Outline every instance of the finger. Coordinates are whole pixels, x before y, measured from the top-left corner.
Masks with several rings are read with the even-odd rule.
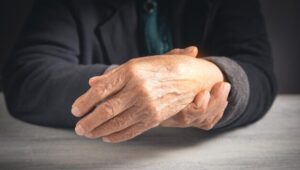
[[[106,136],[102,138],[104,142],[115,143],[117,143],[125,141],[133,138],[139,135],[148,130],[157,126],[159,125],[157,124],[153,124],[149,125],[145,123],[137,123],[119,132]]]
[[[229,83],[225,82],[221,82],[214,85],[211,91],[211,98],[208,104],[207,113],[206,115],[209,117],[220,112],[221,109],[222,111],[222,106],[226,103],[227,103],[228,96],[230,92],[231,85]]]
[[[179,54],[183,49],[177,48],[175,49],[173,49],[166,53],[167,54],[171,55],[175,54]]]
[[[96,79],[97,83],[81,96],[76,99],[72,106],[72,107],[71,111],[74,116],[79,117],[83,116],[94,108],[96,105],[109,96],[115,93],[125,86],[125,82],[126,84],[125,76],[120,76],[121,73],[111,71],[113,72],[110,72],[105,75],[100,76]]]
[[[182,49],[177,48],[172,50],[167,53],[168,54],[173,55],[171,54],[182,55],[187,55],[193,57],[197,57],[198,52],[198,48],[194,46],[192,46]]]
[[[225,82],[218,82],[220,83],[216,83],[213,87],[211,91],[211,98],[216,100],[211,100],[209,104],[209,108],[211,108],[210,105],[214,105],[219,103],[217,102],[223,103],[221,102],[227,101],[228,96],[231,88],[231,85],[229,83]]]
[[[225,82],[225,83],[222,82],[220,83],[215,84],[211,91],[211,98],[208,105],[206,116],[204,119],[198,119],[197,121],[193,122],[193,126],[207,130],[211,129],[215,124],[215,117],[221,116],[222,118],[223,114],[223,113],[227,106],[227,100],[230,90],[230,84]]]
[[[110,66],[105,70],[106,71],[102,74],[104,75],[117,70],[119,67],[120,69],[120,65],[116,65],[114,64]],[[89,85],[92,86],[93,86],[97,83],[98,79],[102,77],[103,76],[93,76],[95,77],[91,77],[89,80]]]
[[[204,121],[200,120],[195,120],[197,121],[193,122],[192,126],[195,127],[205,130],[209,130],[213,128],[220,120],[223,116],[225,110],[228,104],[228,102],[224,102],[224,103],[220,108],[219,112],[216,114],[215,114]]]
[[[205,113],[208,106],[208,103],[210,99],[210,95],[208,91],[202,91],[197,94],[194,100],[194,102],[185,107],[182,111],[177,114],[169,119],[168,119],[161,124],[161,126],[166,127],[188,127],[193,121],[199,117],[204,113]]]
[[[207,108],[208,108],[208,104],[210,100],[211,97],[209,92],[207,91],[203,91],[199,93],[195,96],[194,102],[193,103],[195,104],[191,105],[194,107],[190,107],[189,113],[190,112],[195,112],[202,113],[206,112]]]
[[[179,123],[179,121],[177,121],[172,118],[167,120],[166,120],[159,125],[163,127],[167,127],[182,128],[187,127],[187,125],[183,125],[182,123]]]
[[[228,102],[225,102],[223,106],[220,107],[220,111],[219,114],[217,114],[210,124],[211,124],[211,127],[209,128],[213,128],[220,120],[223,116],[224,114],[224,112],[228,104]]]
[[[132,125],[140,121],[143,116],[143,114],[137,114],[135,113],[139,113],[141,108],[133,106],[133,107],[130,108],[121,113],[117,116],[109,120],[103,124],[99,126],[89,133],[85,135],[86,137],[91,138],[98,138],[104,136],[110,135],[111,134],[122,130],[127,128]]]
[[[210,99],[208,103],[206,111],[206,115],[207,117],[211,116],[215,113],[217,112],[220,107],[225,102],[227,102],[227,100],[230,90],[230,84],[226,82],[221,82],[217,83],[213,86],[211,91],[210,94]]]
[[[92,131],[94,129],[102,124],[108,120],[114,117],[125,110],[131,107],[135,103],[134,99],[135,99],[132,95],[129,90],[124,90],[124,92],[117,93],[116,95],[102,103],[98,106],[89,114],[78,122],[75,128],[76,133],[81,136]]]

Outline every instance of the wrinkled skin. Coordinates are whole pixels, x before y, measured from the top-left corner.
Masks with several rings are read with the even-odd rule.
[[[194,99],[194,101],[187,106],[181,111],[177,114],[161,123],[160,125],[164,127],[177,127],[181,128],[190,127],[195,127],[204,130],[209,130],[213,128],[216,124],[222,117],[228,103],[227,99],[231,88],[230,84],[225,82],[220,82],[215,84],[210,92],[206,90],[198,93]],[[194,57],[192,53],[186,53],[185,50],[174,49],[167,54],[180,54],[191,55],[191,57]]]
[[[196,58],[198,52],[196,47],[192,47],[181,50],[176,49],[164,55],[135,58],[103,75],[91,78],[89,82],[91,88],[74,102],[72,109],[72,114],[78,117],[83,117],[77,124],[75,130],[78,135],[85,136],[89,138],[98,138],[102,137],[104,141],[115,143],[128,140],[150,129],[159,125],[171,127],[196,127],[204,129],[210,129],[221,118],[227,103],[227,98],[230,87],[228,83],[222,83],[224,80],[222,73],[217,66],[207,60]]]
[[[205,91],[198,93],[193,102],[186,107],[179,113],[165,121],[161,123],[161,126],[168,127],[182,127],[180,128],[189,127],[194,127],[199,128],[205,130],[209,130],[213,128],[216,124],[222,117],[228,103],[227,98],[229,94],[230,90],[230,84],[220,82],[213,86],[211,92]]]

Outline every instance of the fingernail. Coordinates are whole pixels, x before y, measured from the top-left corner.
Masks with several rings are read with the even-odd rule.
[[[91,87],[96,79],[96,77],[93,77],[89,79],[89,84]]]
[[[223,85],[224,90],[228,93],[230,92],[231,86],[229,83],[224,83],[224,87]]]
[[[83,136],[85,132],[81,125],[77,125],[75,128],[75,131],[77,135],[82,136]]]
[[[92,77],[88,80],[91,81],[97,80],[95,79],[98,77]]]
[[[190,46],[192,47],[188,47],[184,49],[185,52],[190,53],[194,52],[195,48],[194,46]]]
[[[81,114],[79,109],[78,108],[74,106],[73,108],[72,106],[71,113],[75,116],[80,116],[80,114]]]
[[[210,98],[210,92],[206,90],[205,89],[203,97],[203,101],[201,102],[203,102]]]
[[[105,137],[102,138],[103,142],[110,143],[111,142],[110,139],[109,139]]]

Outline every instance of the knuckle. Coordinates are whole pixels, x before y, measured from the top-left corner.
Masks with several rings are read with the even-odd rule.
[[[147,98],[148,99],[143,99],[145,100],[141,101],[140,105],[143,110],[148,114],[146,115],[153,116],[159,113],[159,108],[158,108],[156,103],[154,101]]]
[[[139,58],[134,58],[130,59],[127,63],[129,65],[135,64],[138,59]]]
[[[200,113],[205,113],[206,112],[206,108],[203,104],[199,106],[199,108],[198,106],[196,110]]]
[[[151,82],[150,82],[146,80],[138,80],[138,83],[137,84],[139,85],[137,89],[140,95],[144,100],[148,100],[148,101],[153,99],[153,91],[151,94],[152,89],[153,89],[151,85]]]
[[[122,116],[122,120],[121,120],[123,124],[127,124],[127,122],[134,122],[140,120],[142,120],[145,115],[143,113],[139,112],[133,112],[129,114],[126,114],[126,116]]]
[[[112,120],[112,126],[115,128],[119,128],[123,126],[121,125],[123,125],[125,121],[121,118],[117,118]]]
[[[147,82],[146,82],[143,80],[138,80],[137,83],[138,85],[137,90],[142,94],[140,95],[147,96],[149,94]]]
[[[113,100],[107,100],[107,101],[103,103],[103,111],[107,113],[108,115],[113,116],[115,115],[114,106],[113,102],[111,101]]]
[[[104,95],[104,94],[107,90],[103,85],[99,85],[96,87],[91,87],[91,89],[92,93],[98,95],[96,96],[100,96],[100,97]]]
[[[131,59],[128,63],[127,68],[127,73],[132,76],[136,76],[137,70],[138,70],[137,65],[135,59]]]

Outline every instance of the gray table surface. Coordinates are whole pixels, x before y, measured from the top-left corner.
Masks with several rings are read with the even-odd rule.
[[[300,169],[300,95],[282,95],[277,98],[275,103],[267,115],[260,121],[250,126],[220,134],[207,134],[195,129],[156,128],[131,141],[119,144],[110,144],[104,143],[100,140],[94,140],[86,139],[76,136],[72,130],[66,130],[43,127],[32,125],[16,120],[8,115],[2,95],[0,93],[0,169],[6,170],[13,169],[95,169],[154,169],[173,170],[182,169],[186,170],[191,169],[199,170],[204,169],[276,169],[281,170]]]

